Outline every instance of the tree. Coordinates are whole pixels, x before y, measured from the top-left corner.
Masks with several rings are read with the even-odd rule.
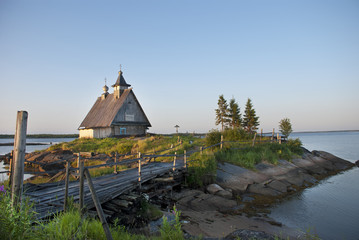
[[[285,118],[281,120],[280,119],[279,126],[279,130],[287,139],[289,136],[292,132],[292,126],[289,118]]]
[[[229,122],[228,115],[228,106],[227,102],[224,98],[223,95],[220,95],[218,101],[218,109],[214,110],[216,111],[216,125],[221,125],[221,127],[222,131],[223,131],[225,127],[228,123]]]
[[[259,126],[259,120],[258,122],[259,117],[257,116],[250,98],[248,98],[245,108],[243,120],[242,125],[247,132],[255,132],[257,129],[258,124]]]
[[[234,98],[230,99],[230,100],[228,112],[228,116],[230,120],[230,125],[233,129],[241,127],[242,120],[241,118],[240,109],[238,103],[234,101],[236,100]]]

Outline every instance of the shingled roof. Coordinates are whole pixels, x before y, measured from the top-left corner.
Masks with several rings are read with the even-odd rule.
[[[113,95],[114,94],[109,94],[105,99],[101,99],[101,97],[99,97],[83,121],[78,129],[94,128],[99,127],[110,127],[111,125],[116,123],[113,122],[117,114],[123,105],[126,99],[131,92],[136,100],[144,115],[146,120],[147,121],[139,124],[149,127],[151,126],[142,108],[132,90],[133,89],[125,89],[121,95],[117,100]],[[131,122],[127,123],[131,125]]]
[[[120,70],[119,75],[115,84],[113,85],[112,86],[112,87],[119,86],[123,86],[130,87],[131,85],[126,83],[126,82],[123,76],[122,71],[121,72]]]

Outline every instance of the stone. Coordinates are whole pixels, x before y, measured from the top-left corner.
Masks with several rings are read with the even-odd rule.
[[[217,195],[223,197],[227,199],[232,199],[232,193],[228,191],[224,190],[219,190],[221,191],[217,191],[215,195]]]
[[[291,185],[289,183],[285,181],[274,180],[272,181],[271,182],[267,184],[267,186],[277,191],[282,193],[286,193],[287,191],[287,187]]]
[[[275,238],[275,237],[269,234],[262,231],[251,230],[245,229],[241,229],[239,230],[235,230],[237,231],[233,232],[225,237],[224,240],[234,240],[238,239],[245,240],[257,239],[268,240],[274,240]]]
[[[356,166],[358,166],[359,168],[359,160],[358,160],[355,162]]]
[[[206,189],[208,193],[213,194],[215,194],[219,191],[223,191],[224,189],[217,184],[212,184],[208,185]]]
[[[263,195],[268,196],[277,196],[281,194],[280,192],[271,188],[266,187],[264,184],[253,184],[248,187],[248,192],[255,194]]]

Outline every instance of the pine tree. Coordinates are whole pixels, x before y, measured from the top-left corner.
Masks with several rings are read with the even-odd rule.
[[[216,125],[221,125],[222,132],[224,129],[228,123],[228,105],[226,100],[225,100],[223,95],[220,95],[218,101],[218,109],[214,110],[216,111]]]
[[[257,117],[250,98],[248,98],[245,109],[244,114],[242,125],[247,132],[255,132],[257,129],[258,124],[259,126],[259,120],[258,122],[259,117]]]
[[[233,129],[241,127],[242,120],[241,118],[240,109],[238,104],[233,97],[232,99],[230,99],[229,107],[228,112],[229,112],[228,116],[230,120],[230,125]]]

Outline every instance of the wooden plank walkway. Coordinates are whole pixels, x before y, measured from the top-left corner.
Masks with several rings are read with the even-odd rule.
[[[64,181],[58,182],[26,186],[24,193],[25,197],[29,197],[30,201],[34,202],[34,209],[37,213],[37,219],[43,219],[63,210],[65,187]],[[123,171],[117,173],[119,174],[111,174],[95,178],[92,179],[99,199],[102,204],[117,197],[125,192],[135,189],[138,185],[138,168],[133,168]],[[141,182],[142,184],[148,181],[171,171],[173,167],[173,162],[166,163],[160,162],[155,162],[142,165],[141,168]],[[75,202],[78,202],[79,198],[79,181],[72,181],[69,185],[69,197],[73,197]],[[84,190],[84,204],[89,209],[95,206],[94,205],[89,188],[86,180],[85,179]],[[176,169],[181,169],[183,166],[183,160],[176,159]]]

